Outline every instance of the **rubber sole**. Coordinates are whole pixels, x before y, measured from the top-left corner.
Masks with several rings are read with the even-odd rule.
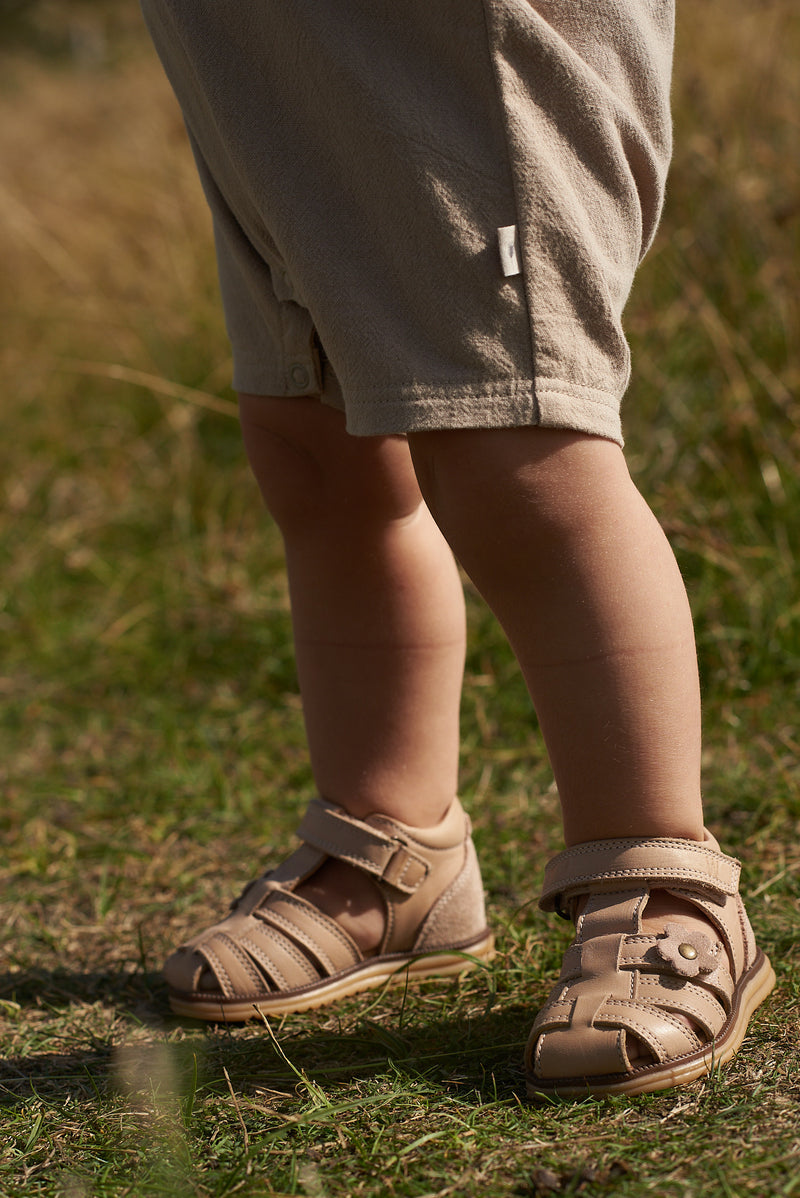
[[[289,992],[278,992],[251,997],[226,999],[211,995],[191,995],[170,991],[169,1001],[172,1011],[181,1016],[219,1023],[242,1022],[257,1018],[261,1015],[278,1016],[322,1007],[359,992],[387,985],[404,985],[408,982],[434,976],[443,977],[461,974],[490,961],[494,955],[494,936],[487,934],[479,940],[462,948],[422,954],[396,954],[365,962],[322,983]]]
[[[683,1085],[705,1076],[731,1059],[741,1046],[753,1013],[772,991],[777,979],[768,958],[759,950],[753,965],[740,981],[734,994],[731,1014],[719,1037],[705,1049],[674,1061],[647,1067],[630,1074],[594,1078],[544,1079],[528,1076],[527,1093],[530,1099],[573,1099],[591,1096],[644,1094]]]

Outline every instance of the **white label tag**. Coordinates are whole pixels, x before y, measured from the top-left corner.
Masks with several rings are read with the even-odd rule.
[[[502,227],[497,229],[502,271],[506,277],[514,276],[520,274],[522,269],[520,260],[518,230],[516,225]]]

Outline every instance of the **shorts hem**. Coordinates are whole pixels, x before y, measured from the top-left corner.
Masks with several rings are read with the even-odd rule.
[[[541,378],[536,381],[525,379],[494,385],[459,383],[435,386],[410,385],[389,390],[350,389],[345,403],[338,386],[312,387],[302,394],[320,400],[346,413],[348,433],[355,436],[380,436],[459,428],[495,428],[533,426],[569,430],[602,437],[623,445],[618,396],[612,393],[552,378]],[[239,392],[290,399],[299,395],[287,389],[284,381],[258,370],[245,369],[235,371],[234,388]]]
[[[538,379],[493,386],[456,384],[445,387],[411,387],[382,394],[366,390],[348,393],[346,405],[348,432],[357,436],[386,435],[459,428],[491,428],[537,426],[570,430],[603,437],[623,445],[619,411],[620,397],[610,393],[553,379]]]
[[[536,385],[541,427],[568,429],[612,440],[622,447],[624,443],[620,414],[621,396],[553,379],[540,379]]]

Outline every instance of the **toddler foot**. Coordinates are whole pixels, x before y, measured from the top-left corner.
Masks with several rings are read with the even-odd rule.
[[[473,965],[467,956],[489,959],[494,945],[485,921],[482,883],[466,816],[457,799],[439,825],[418,830],[378,814],[361,821],[325,800],[313,800],[298,831],[303,845],[281,866],[248,886],[224,920],[180,947],[166,962],[165,974],[170,987],[170,1003],[175,1013],[216,1021],[239,1021],[255,1017],[255,1005],[265,1014],[278,1015],[320,1006],[361,990],[413,976],[460,973]]]
[[[529,1094],[571,1097],[591,1093],[642,1093],[692,1081],[733,1056],[742,1042],[750,1017],[774,986],[774,975],[766,957],[757,947],[738,892],[739,863],[723,854],[708,833],[703,843],[669,838],[626,839],[579,844],[553,860],[547,868],[541,906],[546,910],[578,910],[577,936],[565,956],[560,980],[534,1024],[526,1052]]]

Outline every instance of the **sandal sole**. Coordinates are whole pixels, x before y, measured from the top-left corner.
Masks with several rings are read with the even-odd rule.
[[[488,933],[478,941],[458,949],[420,954],[398,954],[366,962],[323,983],[285,993],[275,993],[238,999],[222,999],[208,995],[196,996],[170,991],[168,1004],[176,1015],[220,1023],[245,1022],[263,1015],[278,1016],[319,1008],[363,991],[387,985],[397,985],[429,977],[443,977],[462,974],[490,961],[494,955],[494,936]]]
[[[530,1099],[573,1099],[591,1096],[643,1094],[683,1085],[706,1076],[733,1057],[741,1045],[753,1014],[774,988],[776,979],[768,958],[759,950],[754,964],[741,980],[734,994],[732,1012],[718,1039],[705,1049],[674,1061],[648,1067],[633,1074],[591,1078],[577,1078],[546,1080],[530,1077],[527,1081],[527,1094]]]

